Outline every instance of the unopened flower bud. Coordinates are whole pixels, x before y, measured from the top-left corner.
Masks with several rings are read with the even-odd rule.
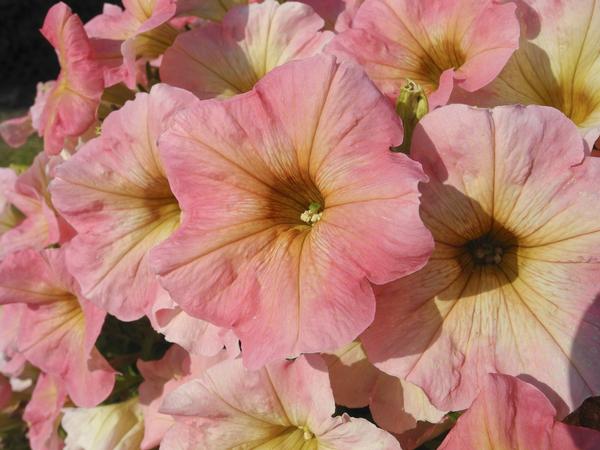
[[[402,144],[396,147],[390,149],[395,152],[409,153],[414,129],[419,121],[429,110],[428,101],[425,93],[423,89],[420,85],[409,79],[408,78],[405,85],[401,90],[396,103],[396,111],[402,121],[404,129],[404,138]]]

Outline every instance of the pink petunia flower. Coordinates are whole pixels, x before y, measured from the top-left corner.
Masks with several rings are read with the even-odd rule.
[[[493,450],[501,448],[512,449],[563,450],[596,450],[600,441],[600,432],[592,429],[563,424],[555,420],[556,411],[549,400],[534,386],[514,377],[503,375],[489,375],[482,381],[482,389],[468,411],[458,419],[456,426],[452,429],[439,448],[441,450]]]
[[[177,309],[160,285],[148,262],[148,251],[171,234],[179,225],[180,208],[167,180],[156,144],[160,132],[165,128],[172,113],[196,100],[191,93],[164,85],[155,85],[149,94],[142,93],[105,119],[100,136],[83,146],[71,159],[60,166],[51,188],[53,202],[78,233],[67,250],[67,263],[73,275],[79,282],[86,297],[121,320],[134,320],[148,313],[155,328],[166,335],[170,341],[179,343],[192,351],[211,354],[237,339],[227,331],[190,317]]]
[[[561,417],[578,406],[586,397],[600,394],[600,361],[597,357],[600,317],[598,280],[600,276],[600,227],[597,218],[600,159],[584,157],[584,143],[577,129],[564,115],[552,108],[511,106],[489,110],[453,105],[432,112],[421,120],[413,137],[411,156],[422,164],[431,181],[421,189],[423,195],[421,215],[434,236],[437,246],[428,264],[419,272],[377,290],[377,312],[374,322],[361,338],[369,359],[381,370],[421,386],[436,407],[448,410],[463,410],[471,404],[488,372],[525,377],[552,399]]]
[[[369,362],[359,341],[355,341],[338,350],[333,354],[322,355],[327,363],[333,391],[336,403],[351,408],[359,408],[369,406],[372,415],[377,425],[386,430],[400,435],[417,427],[417,422],[429,422],[433,424],[441,422],[445,415],[445,411],[440,411],[432,405],[422,390],[413,384],[386,374],[378,369]]]
[[[40,250],[52,244],[67,242],[73,236],[73,230],[56,212],[51,202],[47,187],[56,166],[63,160],[57,157],[50,157],[42,153],[37,155],[32,164],[25,172],[18,176],[10,169],[0,169],[1,185],[3,197],[0,201],[0,259],[13,252],[28,248],[32,248]]]
[[[81,296],[78,286],[66,269],[64,261],[64,248],[41,251],[25,250],[10,254],[0,262],[0,305],[16,303],[26,305],[19,318],[17,349],[28,361],[45,372],[61,379],[69,396],[76,405],[93,406],[104,400],[112,390],[115,373],[94,346],[101,329],[106,313]]]
[[[102,72],[94,59],[88,37],[78,16],[73,14],[68,6],[61,2],[53,6],[48,12],[41,32],[54,48],[59,60],[61,71],[56,83],[48,93],[39,118],[39,127],[35,127],[44,139],[44,149],[49,155],[57,154],[62,150],[66,139],[83,135],[94,122],[96,118],[96,112],[104,86]]]
[[[321,32],[324,22],[309,6],[295,2],[288,2],[280,4],[274,0],[266,0],[261,3],[237,7],[228,12],[220,23],[207,22],[178,36],[173,46],[166,51],[160,69],[161,80],[171,85],[187,89],[202,99],[209,98],[225,98],[251,90],[258,80],[271,70],[289,61],[318,54],[334,35],[330,32]]]
[[[322,55],[286,64],[268,73],[251,92],[226,101],[198,101],[172,118],[171,126],[158,141],[167,176],[182,211],[182,225],[172,236],[150,253],[155,268],[174,301],[191,315],[234,330],[242,342],[244,362],[250,368],[259,368],[268,361],[305,352],[332,351],[355,337],[373,320],[375,303],[370,282],[382,284],[422,268],[432,249],[431,237],[418,216],[418,182],[426,180],[419,166],[404,155],[390,152],[389,147],[402,141],[402,128],[392,108],[359,67],[347,63],[338,64],[332,56]]]
[[[28,433],[29,442],[32,450],[59,450],[63,448],[63,441],[58,432],[61,414],[61,410],[66,400],[67,396],[64,385],[61,379],[47,374],[41,373],[32,394],[31,399],[27,405],[23,414],[23,419],[28,425],[29,430]]]
[[[380,89],[394,101],[409,78],[425,88],[431,108],[446,104],[455,85],[471,92],[484,87],[498,75],[511,55],[518,48],[519,30],[518,21],[514,14],[515,5],[508,3],[503,4],[490,0],[366,0],[359,8],[348,30],[337,36],[327,50],[342,58],[354,60],[361,64]]]
[[[600,91],[597,87],[600,70],[600,42],[596,33],[600,26],[600,4],[594,0],[527,0],[519,2],[517,12],[521,27],[521,36],[518,48],[494,82],[477,93],[460,93],[456,100],[480,106],[492,106],[512,104],[533,104],[551,106],[560,110],[586,133],[590,149],[600,133]]]
[[[175,16],[177,9],[176,0],[123,0],[124,10],[116,5],[108,3],[104,4],[103,13],[93,18],[85,25],[85,29],[89,36],[95,39],[94,45],[96,53],[104,62],[103,67],[105,71],[104,75],[108,84],[114,84],[122,80],[129,88],[134,89],[140,76],[139,66],[160,57],[173,42],[179,32],[168,22]]]
[[[141,450],[151,449],[158,446],[164,436],[175,422],[174,417],[158,412],[164,398],[178,387],[193,379],[198,377],[208,368],[224,360],[229,356],[224,350],[211,357],[198,357],[189,354],[182,348],[174,344],[166,353],[163,358],[157,361],[138,361],[137,366],[144,379],[139,388],[139,399],[144,419],[144,438],[141,444]]]
[[[308,357],[302,356],[294,361],[281,361],[272,363],[258,371],[250,371],[244,368],[241,360],[228,360],[210,367],[199,377],[178,388],[166,397],[161,411],[175,416],[176,423],[166,434],[161,444],[163,450],[190,450],[200,448],[209,448],[215,450],[235,448],[251,448],[262,445],[266,448],[302,448],[350,450],[354,449],[389,450],[401,448],[394,437],[365,420],[352,418],[347,415],[332,417],[335,407],[325,364],[320,357],[313,355]]]

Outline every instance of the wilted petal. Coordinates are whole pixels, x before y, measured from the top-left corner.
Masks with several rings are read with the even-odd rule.
[[[64,248],[42,251],[26,250],[8,255],[0,264],[0,304],[15,303],[25,304],[19,324],[18,336],[16,340],[17,350],[34,365],[50,375],[60,378],[74,403],[85,406],[92,406],[104,400],[111,392],[114,381],[114,372],[93,345],[100,332],[106,314],[80,295],[76,283],[67,272],[64,262]]]
[[[147,252],[171,234],[178,227],[180,210],[177,201],[171,192],[156,145],[159,134],[165,128],[171,114],[196,98],[190,93],[163,85],[156,85],[149,94],[142,93],[105,119],[101,135],[83,146],[73,157],[58,168],[57,177],[51,188],[53,203],[78,233],[68,250],[67,262],[73,274],[81,285],[83,293],[95,303],[122,320],[132,320],[144,316],[161,292],[155,276],[148,267]]]
[[[280,5],[274,0],[265,0],[263,3],[237,7],[226,14],[221,23],[206,23],[178,36],[173,46],[166,51],[160,69],[161,79],[166,83],[186,89],[196,94],[200,98],[225,98],[251,90],[258,80],[274,68],[292,60],[311,56],[319,52],[332,36],[331,32],[319,32],[325,23],[309,6],[295,2],[287,2]]]
[[[494,450],[499,448],[516,449],[559,450],[596,450],[600,437],[600,432],[587,428],[566,425],[555,420],[556,411],[548,399],[535,387],[514,377],[503,375],[488,375],[481,384],[482,390],[467,412],[463,414],[440,446],[439,450]]]
[[[417,273],[378,289],[376,319],[362,338],[368,357],[382,370],[420,385],[437,407],[456,411],[470,406],[488,372],[526,376],[551,399],[563,417],[586,398],[600,393],[600,361],[597,356],[600,321],[598,278],[600,274],[600,227],[597,220],[598,191],[595,186],[600,175],[600,159],[584,157],[584,145],[576,127],[555,109],[539,107],[501,107],[488,111],[457,105],[434,111],[422,119],[413,138],[412,156],[422,164],[431,181],[423,187],[422,217],[434,234],[436,249],[427,266]]]
[[[510,3],[502,4],[489,0],[424,0],[416,2],[411,0],[366,0],[356,14],[349,29],[335,38],[328,50],[341,57],[355,60],[364,67],[380,89],[394,101],[408,78],[422,85],[430,99],[431,106],[443,105],[448,101],[454,84],[470,92],[484,87],[498,75],[511,55],[518,46],[519,28],[514,12],[516,7]],[[446,76],[448,83],[441,83]]]
[[[227,101],[199,101],[173,117],[172,125],[158,142],[169,181],[183,211],[181,228],[152,252],[153,263],[172,299],[191,315],[233,329],[242,342],[245,363],[254,369],[280,357],[334,349],[354,338],[371,322],[375,309],[370,282],[383,283],[415,271],[425,263],[431,249],[430,235],[419,219],[417,183],[425,179],[419,166],[403,155],[390,152],[389,147],[401,141],[402,129],[391,106],[356,65],[337,64],[331,56],[318,56],[282,65],[265,76],[252,92]]]

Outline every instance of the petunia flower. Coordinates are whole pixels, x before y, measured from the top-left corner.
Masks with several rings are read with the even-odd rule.
[[[173,300],[191,315],[234,330],[242,343],[244,361],[249,368],[258,368],[269,361],[306,352],[334,350],[357,336],[373,319],[375,303],[370,282],[382,284],[412,272],[423,266],[431,251],[431,237],[419,218],[417,183],[426,179],[418,165],[405,156],[388,150],[402,140],[402,128],[392,108],[357,65],[338,64],[332,56],[322,55],[282,65],[265,76],[251,92],[226,101],[198,101],[172,118],[171,126],[159,140],[165,171],[182,210],[182,225],[172,236],[151,252],[152,263]]]
[[[411,156],[422,164],[431,181],[422,187],[422,217],[436,240],[435,250],[428,264],[419,272],[378,289],[375,321],[360,339],[370,360],[381,370],[421,386],[436,408],[459,411],[470,406],[488,373],[500,373],[522,377],[540,388],[554,403],[562,417],[588,397],[600,393],[600,360],[596,357],[600,313],[598,301],[600,268],[597,181],[600,175],[600,159],[584,157],[584,143],[574,124],[553,108],[510,106],[489,110],[453,105],[432,112],[422,119],[414,133]]]
[[[63,160],[58,157],[49,157],[43,153],[39,153],[35,158],[31,166],[24,172],[18,176],[10,169],[2,169],[3,188],[4,206],[0,221],[0,259],[13,252],[28,248],[41,249],[54,244],[67,242],[73,235],[73,230],[55,210],[52,204],[48,190],[48,184],[53,175],[54,169]]]
[[[253,4],[237,7],[228,12],[220,23],[207,22],[178,36],[173,46],[166,51],[160,69],[161,80],[171,85],[186,89],[196,94],[200,98],[223,98],[249,91],[264,75],[274,68],[292,60],[311,56],[320,52],[333,36],[332,32],[320,32],[325,22],[309,6],[296,2],[288,2],[280,4],[274,0],[266,0],[259,4]]]
[[[137,396],[123,402],[89,408],[64,408],[64,415],[62,419],[62,426],[67,433],[64,450],[139,450],[144,431],[142,414]]]
[[[380,89],[394,101],[409,78],[424,87],[432,107],[446,104],[455,85],[469,92],[476,91],[491,82],[500,72],[508,59],[518,46],[519,32],[518,20],[515,16],[515,5],[487,0],[365,0],[358,10],[348,30],[337,36],[327,50],[342,58],[354,60],[361,64]]]
[[[600,133],[600,92],[597,87],[600,68],[600,43],[595,33],[600,26],[600,4],[593,0],[558,0],[554,1],[528,0],[519,3],[518,12],[521,28],[521,36],[518,48],[495,81],[481,91],[470,95],[460,95],[456,100],[484,106],[491,106],[513,104],[533,104],[551,106],[560,110],[586,133],[590,133],[589,144],[593,143]]]
[[[96,39],[95,46],[97,54],[105,58],[115,52],[117,46],[121,54],[121,64],[119,65],[110,60],[103,68],[109,73],[105,75],[110,84],[120,81],[124,82],[129,88],[134,89],[139,78],[139,62],[143,63],[159,58],[173,42],[179,32],[168,22],[175,16],[177,9],[176,0],[123,0],[124,10],[115,4],[105,3],[101,14],[93,18],[85,24],[85,29],[89,36]]]
[[[161,444],[163,450],[188,450],[203,448],[215,450],[235,448],[301,448],[350,450],[355,449],[401,449],[394,437],[365,420],[352,418],[347,415],[332,417],[335,407],[325,364],[317,355],[306,356],[302,356],[294,361],[277,361],[255,372],[245,369],[240,359],[223,361],[209,368],[199,377],[178,388],[166,397],[161,411],[175,416],[176,423],[166,434]]]
[[[174,345],[166,353],[163,358],[157,361],[138,361],[137,366],[144,379],[139,388],[139,401],[144,420],[144,438],[141,444],[141,450],[151,449],[158,446],[166,433],[175,422],[174,417],[158,412],[164,398],[178,387],[193,379],[198,377],[208,368],[224,360],[229,356],[224,350],[210,357],[201,357],[190,355],[181,347]]]
[[[41,373],[38,379],[30,400],[25,409],[23,415],[23,419],[29,425],[28,438],[32,450],[59,450],[63,448],[63,441],[58,432],[60,422],[61,412],[67,397],[64,384],[61,379],[47,374]]]
[[[78,16],[72,13],[68,6],[61,2],[54,5],[48,12],[41,32],[54,48],[57,54],[61,69],[59,76],[55,84],[47,94],[43,108],[40,114],[38,132],[44,139],[44,149],[49,155],[57,154],[62,150],[66,139],[75,138],[85,133],[96,119],[96,112],[104,86],[102,72],[98,64],[93,58],[92,49],[82,23]]]
[[[457,423],[439,447],[440,450],[493,450],[501,448],[512,449],[561,450],[596,450],[600,441],[600,432],[592,429],[563,424],[555,420],[556,411],[549,400],[534,386],[514,377],[503,375],[490,375],[484,378],[481,391],[469,409],[459,418]]]
[[[60,211],[78,232],[67,251],[67,263],[86,297],[121,320],[134,320],[148,313],[153,319],[157,308],[169,308],[171,303],[148,264],[148,251],[168,236],[178,227],[180,211],[178,203],[169,186],[156,145],[157,139],[173,112],[191,103],[195,98],[191,93],[164,85],[156,85],[149,94],[142,93],[106,118],[100,136],[84,145],[75,155],[58,168],[57,177],[51,186],[52,198]],[[152,322],[156,327],[170,336],[171,340],[191,346],[190,328],[173,323],[175,317],[162,317]],[[214,339],[210,342],[219,348],[223,348],[223,342],[218,343]],[[199,331],[195,330],[194,338],[199,338]]]
[[[406,431],[414,429],[418,421],[423,422],[438,423],[444,418],[445,412],[439,410],[432,405],[422,390],[413,384],[386,374],[378,369],[369,362],[359,341],[354,341],[332,354],[324,354],[323,357],[327,363],[333,392],[336,403],[351,408],[359,408],[368,406],[377,425],[386,430],[400,435]]]
[[[19,318],[18,328],[17,349],[29,362],[50,375],[60,378],[69,396],[76,405],[93,406],[104,400],[112,390],[115,373],[94,346],[101,329],[106,313],[81,296],[77,285],[65,268],[64,248],[39,251],[29,249],[10,254],[0,262],[0,305],[18,303],[26,306]]]

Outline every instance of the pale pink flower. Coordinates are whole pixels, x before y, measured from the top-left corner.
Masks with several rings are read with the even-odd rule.
[[[393,109],[357,65],[337,64],[332,56],[322,55],[282,65],[265,76],[251,92],[226,101],[197,101],[175,116],[159,143],[167,177],[182,209],[182,225],[172,236],[150,253],[155,268],[174,301],[191,315],[234,330],[242,342],[244,360],[249,368],[259,368],[268,361],[305,352],[332,351],[355,337],[373,321],[375,302],[370,282],[382,284],[422,268],[431,251],[431,237],[418,216],[418,182],[426,180],[419,166],[404,155],[390,152],[389,147],[402,141],[402,128]]]
[[[382,372],[369,362],[359,341],[354,341],[332,354],[323,355],[328,366],[332,389],[336,403],[351,408],[369,407],[374,420],[382,428],[397,435],[416,428],[418,421],[434,423],[438,423],[444,418],[445,412],[437,409],[431,404],[423,391],[413,384]]]
[[[158,137],[172,113],[195,100],[193,95],[185,91],[164,85],[156,85],[149,94],[139,93],[134,101],[128,102],[119,110],[109,115],[103,123],[101,135],[85,144],[76,154],[57,169],[57,176],[51,187],[53,201],[60,212],[78,232],[67,252],[67,264],[80,285],[85,296],[121,320],[133,320],[141,317],[150,310],[158,297],[164,294],[148,264],[148,250],[170,235],[179,225],[179,205],[169,186],[156,145]]]
[[[124,402],[116,403],[89,408],[64,408],[64,415],[61,423],[67,434],[64,450],[139,450],[144,432],[143,417],[137,396]]]
[[[112,390],[115,373],[94,346],[101,329],[106,313],[81,296],[77,285],[65,268],[64,248],[41,251],[25,250],[8,255],[0,263],[0,305],[16,303],[26,305],[20,317],[16,342],[17,350],[31,363],[45,372],[61,379],[69,396],[76,405],[93,406],[104,400]]]
[[[600,91],[598,87],[600,72],[600,4],[594,0],[528,0],[518,2],[518,15],[521,27],[521,36],[518,48],[494,82],[475,94],[458,96],[457,101],[466,102],[480,106],[491,106],[513,104],[533,104],[550,106],[559,109],[585,132],[590,149],[600,132]]]
[[[294,361],[280,361],[270,364],[258,371],[247,371],[239,359],[223,361],[209,368],[199,377],[178,388],[166,397],[161,411],[175,416],[176,423],[167,433],[161,444],[163,450],[173,450],[249,448],[262,445],[266,448],[302,448],[352,450],[401,449],[394,437],[365,420],[352,418],[346,415],[333,417],[335,406],[325,363],[317,355],[307,356],[302,356]]]
[[[560,450],[596,450],[600,441],[600,432],[592,429],[568,425],[555,421],[556,411],[549,400],[534,386],[514,377],[505,375],[488,375],[482,382],[481,391],[469,409],[461,417],[440,446],[439,450],[494,450],[502,448],[511,449]]]
[[[96,119],[96,112],[104,86],[102,72],[97,62],[93,60],[92,51],[88,37],[78,16],[72,13],[68,6],[61,2],[53,6],[48,12],[41,32],[54,48],[59,60],[61,71],[56,83],[48,93],[39,117],[39,126],[35,127],[44,139],[44,148],[47,154],[58,154],[63,148],[66,138],[76,138],[85,133]]]
[[[48,374],[42,373],[38,379],[30,400],[26,407],[23,415],[23,419],[28,425],[29,430],[28,433],[29,442],[32,450],[59,450],[63,448],[63,442],[58,433],[58,428],[60,423],[61,411],[67,397],[65,387],[61,379]]]
[[[3,192],[4,208],[0,207],[0,259],[13,252],[27,248],[42,249],[53,244],[66,242],[73,236],[73,230],[55,211],[48,192],[48,184],[53,175],[54,169],[61,159],[57,157],[49,157],[43,153],[39,153],[30,167],[23,173],[17,177],[11,169],[1,169],[0,175]]]
[[[167,22],[175,16],[177,7],[175,0],[123,0],[124,9],[109,3],[104,4],[103,13],[93,18],[85,25],[85,29],[89,36],[97,40],[94,44],[97,55],[105,60],[105,80],[110,84],[122,81],[133,90],[139,77],[139,63],[144,64],[161,56],[164,52],[173,42],[179,32]],[[117,57],[120,51],[121,58]]]
[[[514,4],[508,3],[502,4],[492,0],[366,0],[360,7],[351,23],[350,28],[335,38],[328,50],[340,57],[355,60],[364,67],[371,78],[383,92],[394,100],[409,78],[423,87],[428,96],[431,107],[446,104],[455,85],[470,92],[482,88],[496,77],[518,45],[519,27]]]
[[[191,355],[179,346],[173,345],[166,353],[163,358],[157,361],[138,361],[137,366],[144,379],[139,388],[139,400],[144,419],[144,438],[141,444],[142,450],[150,449],[159,445],[165,434],[175,422],[174,417],[158,412],[164,398],[178,387],[191,380],[200,376],[206,369],[227,358],[227,352],[221,351],[212,357],[199,357]]]
[[[600,194],[596,186],[600,175],[600,159],[584,157],[584,144],[577,128],[555,108],[510,106],[489,110],[453,105],[434,111],[423,118],[414,132],[411,156],[422,164],[431,181],[420,189],[423,195],[421,215],[437,243],[429,263],[420,271],[377,290],[377,312],[374,322],[361,338],[370,361],[383,371],[421,386],[435,406],[449,410],[463,410],[471,404],[488,372],[526,377],[552,399],[561,417],[578,406],[586,397],[600,394],[600,361],[598,353],[600,254],[600,227],[597,217]]]
[[[160,68],[161,80],[169,84],[187,89],[201,98],[223,98],[249,91],[264,75],[274,68],[292,60],[311,56],[320,52],[333,36],[332,32],[320,32],[325,22],[309,6],[296,2],[288,2],[280,4],[274,0],[266,0],[261,3],[237,7],[228,12],[220,23],[207,22],[178,36],[173,46],[166,51]]]

